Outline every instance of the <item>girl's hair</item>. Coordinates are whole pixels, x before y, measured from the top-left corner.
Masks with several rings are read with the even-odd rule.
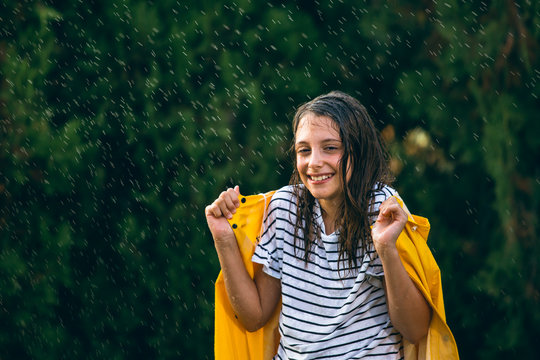
[[[344,197],[342,206],[338,208],[335,227],[339,232],[338,244],[339,254],[338,264],[347,258],[350,271],[357,267],[358,249],[362,258],[366,252],[371,241],[370,218],[378,213],[373,211],[373,192],[382,187],[391,183],[392,179],[387,162],[387,154],[379,134],[365,108],[358,100],[342,92],[334,91],[318,97],[300,106],[296,112],[293,121],[293,144],[291,149],[294,167],[290,182],[293,186],[298,210],[295,227],[295,248],[304,250],[304,261],[308,262],[310,249],[320,236],[321,229],[316,226],[313,209],[315,200],[309,191],[300,186],[301,180],[297,169],[296,156],[294,149],[294,141],[299,123],[306,113],[310,113],[331,118],[337,126],[343,146],[344,152],[339,164]],[[298,229],[303,229],[303,246],[298,242]],[[347,180],[347,166],[351,167],[351,177]]]

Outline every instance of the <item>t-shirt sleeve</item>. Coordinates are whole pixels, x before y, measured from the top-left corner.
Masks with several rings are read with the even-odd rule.
[[[283,236],[278,235],[283,232],[279,230],[280,218],[279,214],[280,214],[279,200],[273,198],[268,207],[268,212],[264,220],[263,228],[263,232],[260,237],[254,253],[252,257],[252,262],[262,264],[263,266],[263,271],[274,278],[281,279],[283,255]]]

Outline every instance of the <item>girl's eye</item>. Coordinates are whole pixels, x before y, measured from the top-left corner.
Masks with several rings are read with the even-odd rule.
[[[301,149],[297,149],[297,153],[302,154],[304,154],[310,151],[308,148],[299,148]]]

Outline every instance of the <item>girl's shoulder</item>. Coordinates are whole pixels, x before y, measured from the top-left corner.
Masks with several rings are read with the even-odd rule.
[[[297,203],[297,197],[303,190],[303,185],[287,185],[275,191],[269,204],[269,209],[279,209],[284,210],[290,213],[296,213]]]
[[[303,186],[299,185],[286,185],[279,189],[273,194],[272,198],[272,202],[278,201],[283,202],[283,201],[288,202],[296,203],[296,199],[298,194],[303,190]]]
[[[390,186],[383,183],[377,183],[374,187],[372,191],[372,196],[383,201],[393,196],[399,196],[397,191],[395,189]]]
[[[399,196],[398,192],[395,189],[388,185],[380,183],[377,183],[374,188],[371,194],[372,202],[371,200],[372,207],[371,211],[377,212],[381,204],[387,199],[393,196]]]
[[[296,215],[297,211],[297,200],[296,202],[297,195],[297,191],[293,185],[287,185],[275,191],[270,200],[268,207],[267,216],[273,219],[287,220],[288,222],[292,222]]]

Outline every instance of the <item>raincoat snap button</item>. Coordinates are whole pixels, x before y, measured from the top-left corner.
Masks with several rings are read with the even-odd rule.
[[[417,230],[417,226],[412,226],[411,229],[412,231],[416,231]]]
[[[238,227],[237,224],[232,224],[232,228],[235,229]]]
[[[244,203],[246,202],[246,198],[241,198],[241,202]]]

